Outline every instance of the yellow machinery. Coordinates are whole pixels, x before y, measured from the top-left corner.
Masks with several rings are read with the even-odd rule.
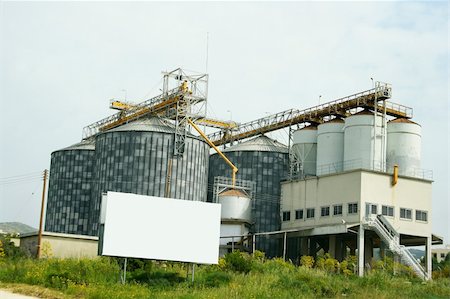
[[[221,152],[219,148],[212,143],[209,139],[201,130],[192,120],[188,118],[188,123],[198,132],[213,149],[220,155],[231,168],[232,170],[232,185],[234,188],[236,181],[236,173],[238,172],[238,168]]]
[[[196,121],[197,124],[220,129],[232,129],[237,127],[239,125],[235,122],[231,121],[224,121],[216,119],[206,118],[198,118]],[[124,111],[134,109],[136,110],[134,116],[141,114],[146,114],[151,110],[148,108],[143,108],[139,109],[139,105],[129,103],[116,100],[110,102],[110,108],[115,110]],[[186,92],[190,92],[185,87],[181,86],[180,89]],[[112,125],[108,125],[104,127],[103,126],[102,131],[105,129],[110,129],[108,128]],[[174,103],[175,101],[173,100],[170,102]],[[155,110],[157,109],[152,109]]]

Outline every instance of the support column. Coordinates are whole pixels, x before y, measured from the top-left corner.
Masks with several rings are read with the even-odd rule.
[[[336,248],[335,259],[339,260],[337,261],[342,261],[344,258],[344,253],[345,247],[344,242],[342,238],[343,237],[337,237],[336,240]]]
[[[310,251],[310,255],[314,257],[315,258],[316,258],[318,250],[320,250],[317,247],[317,242],[315,237],[311,238],[310,239],[310,245],[309,249]]]
[[[309,255],[308,241],[308,237],[302,237],[300,240],[300,256],[307,255]]]
[[[385,258],[386,254],[386,246],[384,242],[382,241],[380,241],[380,258],[383,259]]]
[[[373,257],[373,239],[370,237],[366,237],[364,241],[365,246],[364,253],[364,259],[366,263],[370,263]]]
[[[336,235],[330,235],[329,238],[329,245],[328,252],[332,258],[336,258]]]
[[[365,231],[363,226],[361,223],[359,227],[358,238],[357,246],[358,250],[358,274],[360,277],[364,276],[364,247],[365,243],[364,236]]]
[[[426,268],[428,279],[432,279],[432,262],[431,251],[432,237],[430,234],[430,236],[426,238],[426,249],[425,256]]]

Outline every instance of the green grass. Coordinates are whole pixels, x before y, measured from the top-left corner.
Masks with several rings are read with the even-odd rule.
[[[36,260],[25,258],[0,258],[0,288],[7,288],[17,292],[46,298],[224,298],[343,298],[450,298],[450,278],[441,278],[428,282],[423,282],[406,271],[400,275],[394,276],[390,270],[373,270],[365,278],[360,278],[340,268],[339,263],[333,264],[328,258],[315,264],[316,268],[297,266],[279,259],[266,260],[260,254],[255,258],[239,253],[234,253],[221,260],[218,265],[196,267],[194,284],[186,279],[186,265],[178,263],[130,260],[126,286],[119,283],[120,265],[116,259],[102,258],[92,260],[64,259],[48,259]]]

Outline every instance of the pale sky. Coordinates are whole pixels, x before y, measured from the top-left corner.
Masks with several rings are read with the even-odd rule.
[[[40,207],[41,181],[34,174],[50,167],[50,152],[80,141],[83,127],[110,114],[108,107],[110,98],[123,98],[126,92],[128,100],[138,102],[158,94],[161,83],[161,71],[180,67],[205,73],[206,49],[206,35],[209,31],[208,72],[210,76],[208,106],[211,117],[245,122],[291,108],[303,109],[317,104],[320,94],[325,102],[371,88],[371,78],[393,84],[393,101],[414,108],[414,120],[422,125],[422,167],[434,172],[432,221],[434,233],[442,236],[450,243],[449,199],[449,75],[448,2],[338,2],[230,3],[202,2],[162,3],[146,2],[128,3],[106,2],[2,2],[0,7],[0,94],[2,115],[0,121],[0,221],[18,221],[37,227]],[[10,177],[31,174],[12,183]]]

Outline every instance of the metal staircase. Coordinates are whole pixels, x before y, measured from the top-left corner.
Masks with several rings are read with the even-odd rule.
[[[399,234],[392,226],[387,220],[386,218],[381,215],[370,215],[365,218],[363,225],[368,229],[374,230],[379,236],[388,246],[389,250],[400,256],[402,260],[407,266],[411,267],[418,277],[422,278],[424,280],[430,280],[429,276],[422,266],[409,251],[404,245],[400,245],[399,240]]]

